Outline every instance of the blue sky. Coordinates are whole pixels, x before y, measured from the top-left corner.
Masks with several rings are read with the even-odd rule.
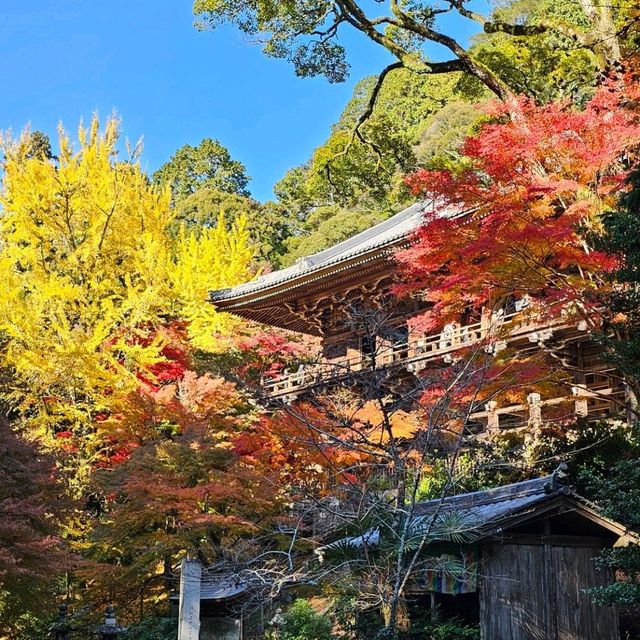
[[[273,185],[288,169],[305,161],[315,147],[322,143],[349,98],[355,82],[366,75],[378,72],[389,60],[385,53],[356,34],[346,35],[343,41],[349,49],[352,72],[349,82],[333,86],[323,79],[299,79],[287,62],[265,58],[258,46],[246,42],[241,34],[229,27],[201,34],[193,28],[192,0],[2,0],[2,20],[0,24],[0,87],[0,129],[19,131],[28,123],[54,137],[58,121],[74,132],[81,117],[87,120],[95,110],[103,117],[115,110],[122,119],[124,134],[133,141],[144,136],[143,168],[151,172],[167,160],[176,149],[187,143],[196,144],[204,137],[218,138],[231,152],[232,156],[245,164],[252,179],[250,186],[253,195],[262,201],[271,198]],[[468,26],[456,23],[454,29],[464,41],[471,33]]]

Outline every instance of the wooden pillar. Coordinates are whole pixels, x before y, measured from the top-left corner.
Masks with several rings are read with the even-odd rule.
[[[179,599],[178,640],[199,640],[200,624],[200,611],[201,581],[202,565],[198,560],[186,558],[182,560],[181,569]]]
[[[638,411],[638,399],[632,388],[626,383],[624,383],[624,393],[627,422],[629,426],[633,425],[637,419]]]
[[[587,397],[588,393],[586,389],[582,386],[577,385],[572,387],[572,391],[575,398],[574,405],[574,409],[576,416],[581,417],[588,417],[588,401]]]
[[[496,433],[500,431],[499,422],[499,416],[496,410],[497,408],[497,401],[490,401],[485,404],[485,409],[487,413],[487,427],[488,433]]]
[[[531,393],[527,396],[527,400],[529,407],[529,411],[528,426],[538,429],[542,426],[542,415],[541,396],[537,393]]]
[[[483,339],[489,334],[491,313],[488,308],[483,306],[481,310],[480,331],[480,339]]]

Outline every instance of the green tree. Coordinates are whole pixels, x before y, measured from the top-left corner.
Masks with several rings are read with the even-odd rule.
[[[147,617],[137,623],[128,626],[127,631],[124,635],[125,640],[175,640],[177,633],[177,620],[173,618],[155,617]]]
[[[629,190],[621,196],[618,208],[604,217],[604,233],[596,239],[596,245],[607,253],[615,255],[618,261],[618,268],[609,276],[615,285],[602,301],[612,311],[607,316],[607,323],[600,337],[617,368],[624,373],[627,378],[635,381],[635,387],[640,389],[640,244],[638,240],[638,231],[640,227],[640,165],[628,177]]]
[[[30,133],[26,138],[29,148],[27,156],[45,160],[53,160],[54,158],[49,137],[43,132],[37,130]]]
[[[582,102],[590,96],[601,65],[596,51],[597,47],[576,46],[574,31],[589,33],[592,25],[584,10],[585,4],[577,0],[570,0],[560,3],[553,0],[514,0],[497,8],[494,13],[494,19],[514,23],[555,25],[556,28],[525,36],[512,36],[503,32],[481,33],[475,37],[470,51],[505,82],[514,92],[530,96],[542,104],[566,96]],[[483,93],[484,87],[474,78],[468,76],[460,85],[471,96]]]
[[[285,241],[291,234],[291,222],[286,209],[282,206],[272,202],[263,204],[247,195],[225,192],[210,186],[203,186],[192,193],[177,201],[174,205],[175,218],[171,226],[172,233],[176,234],[179,228],[184,225],[192,231],[198,232],[203,229],[216,227],[221,213],[229,225],[245,216],[247,221],[247,228],[256,257],[261,262],[266,261],[278,266],[281,256],[285,251]]]
[[[454,15],[460,21],[467,21],[488,33],[503,33],[511,36],[528,37],[554,31],[572,38],[574,46],[589,48],[596,53],[601,68],[618,60],[621,55],[619,33],[624,27],[619,24],[612,4],[585,0],[579,4],[587,26],[545,20],[529,23],[504,20],[500,14],[486,16],[472,9],[468,0],[451,0],[442,4],[430,1],[405,1],[391,0],[371,4],[354,0],[301,0],[277,3],[267,0],[195,0],[194,11],[199,18],[198,27],[204,29],[226,22],[232,23],[249,36],[262,38],[266,55],[288,60],[293,63],[297,74],[301,76],[324,75],[330,82],[341,82],[348,76],[347,50],[339,38],[345,28],[353,28],[378,45],[388,50],[398,60],[381,73],[378,82],[383,83],[387,72],[403,67],[427,74],[463,71],[473,76],[502,100],[510,99],[513,89],[472,51],[454,37],[451,29],[452,20],[444,24],[440,19],[443,14]],[[436,63],[426,56],[425,46],[435,43],[449,52],[451,59]]]
[[[180,148],[172,157],[153,174],[153,181],[158,184],[169,184],[171,188],[174,202],[178,202],[203,187],[208,187],[226,193],[232,193],[248,196],[247,186],[249,181],[244,165],[231,157],[230,153],[219,141],[209,138],[205,138],[195,147],[187,144]]]
[[[422,149],[421,137],[431,121],[452,101],[456,100],[455,88],[460,79],[460,74],[443,77],[421,76],[400,68],[388,76],[370,116],[360,129],[361,138],[353,135],[354,127],[368,107],[371,94],[375,89],[376,79],[372,75],[357,84],[352,97],[335,125],[328,140],[316,150],[308,162],[301,166],[290,170],[275,188],[278,204],[288,212],[291,237],[286,241],[287,253],[282,263],[288,264],[303,256],[328,247],[383,220],[411,201],[404,183],[404,175],[418,166],[417,152]],[[459,133],[450,135],[451,146],[460,145],[468,128],[466,121],[464,126],[458,126]],[[448,147],[445,142],[441,147],[443,155]],[[473,116],[477,119],[479,111],[473,110]]]
[[[182,225],[198,233],[203,229],[215,227],[222,212],[229,226],[243,216],[245,217],[257,260],[277,266],[285,249],[285,242],[292,232],[291,222],[286,209],[275,203],[262,204],[251,197],[247,188],[249,181],[244,165],[231,158],[229,151],[217,141],[206,137],[196,148],[186,144],[174,154],[171,159],[153,174],[153,182],[160,184],[170,184],[174,217],[169,230],[175,236]]]
[[[585,465],[580,478],[586,489],[607,516],[626,525],[633,531],[638,531],[640,526],[640,460],[636,435],[635,442],[627,442],[625,448],[618,451],[618,461],[609,460],[607,465]],[[628,546],[605,550],[597,560],[598,566],[616,571],[623,579],[602,587],[591,589],[591,593],[597,603],[604,605],[615,605],[626,607],[640,605],[640,547],[635,543]]]
[[[614,285],[601,302],[612,310],[607,316],[600,338],[606,348],[604,352],[626,379],[635,382],[631,386],[637,389],[640,378],[640,246],[638,242],[638,229],[640,225],[640,165],[628,176],[628,189],[620,198],[618,208],[604,217],[604,232],[596,241],[597,247],[617,256],[618,266],[609,276]],[[640,451],[638,436],[640,421],[636,420],[635,429],[604,459],[600,458],[585,464],[581,479],[587,490],[601,506],[607,515],[623,523],[634,531],[640,530]],[[607,551],[599,559],[600,565],[616,570],[626,579],[592,591],[598,603],[625,606],[638,605],[640,601],[640,546],[633,544],[626,547]]]
[[[354,136],[353,132],[362,118],[368,111],[372,95],[376,88],[376,77],[369,76],[356,85],[351,99],[345,108],[327,141],[316,150],[308,163],[282,184],[276,187],[276,193],[292,195],[291,187],[295,186],[296,199],[302,207],[318,206],[363,207],[388,210],[407,201],[407,193],[403,186],[402,176],[417,167],[413,148],[417,141],[419,132],[430,118],[455,97],[454,93],[460,74],[443,77],[419,76],[405,69],[398,69],[388,75],[384,85],[380,90],[370,114]]]
[[[418,140],[414,150],[417,164],[422,167],[430,169],[451,169],[457,165],[464,163],[464,159],[461,148],[465,140],[484,119],[476,104],[460,100],[456,100],[447,104],[425,121],[424,125],[418,136]]]
[[[332,207],[319,207],[311,212],[305,222],[302,233],[289,238],[287,245],[287,252],[283,259],[283,265],[290,265],[299,259],[332,246],[380,222],[390,215],[390,211],[367,210],[363,208],[347,209]]]

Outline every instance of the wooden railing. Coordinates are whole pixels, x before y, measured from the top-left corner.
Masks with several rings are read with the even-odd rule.
[[[431,362],[441,359],[445,362],[452,362],[456,352],[462,348],[477,345],[490,352],[496,352],[506,347],[509,341],[528,338],[532,342],[547,338],[552,330],[560,328],[558,324],[542,326],[517,322],[520,312],[505,316],[495,314],[484,321],[462,326],[449,324],[440,333],[427,336],[413,336],[404,344],[381,347],[373,354],[300,365],[297,371],[286,371],[277,377],[263,377],[260,384],[263,390],[269,397],[291,399],[303,392],[318,386],[338,382],[354,374],[367,371],[396,367],[403,367],[412,372],[417,372]]]
[[[528,395],[526,404],[519,404],[500,407],[495,401],[489,401],[484,406],[484,411],[473,412],[469,417],[469,425],[478,424],[481,432],[488,436],[494,435],[508,430],[540,428],[544,423],[552,421],[572,420],[577,417],[593,420],[606,418],[612,415],[621,413],[624,405],[624,392],[622,388],[615,389],[610,387],[597,389],[591,389],[578,385],[571,388],[571,396],[543,399],[537,392]],[[563,412],[557,410],[564,407]]]

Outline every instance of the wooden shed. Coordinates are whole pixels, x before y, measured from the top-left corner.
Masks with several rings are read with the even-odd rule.
[[[619,640],[618,615],[615,607],[597,607],[584,590],[613,582],[612,572],[597,570],[594,559],[604,548],[637,542],[637,538],[622,526],[604,517],[587,501],[576,494],[567,483],[561,469],[552,475],[489,490],[421,503],[416,507],[417,517],[427,518],[443,510],[457,512],[472,532],[469,542],[452,551],[461,555],[470,568],[463,577],[451,579],[430,570],[417,580],[415,597],[429,595],[431,603],[439,606],[444,612],[479,622],[483,640]]]

